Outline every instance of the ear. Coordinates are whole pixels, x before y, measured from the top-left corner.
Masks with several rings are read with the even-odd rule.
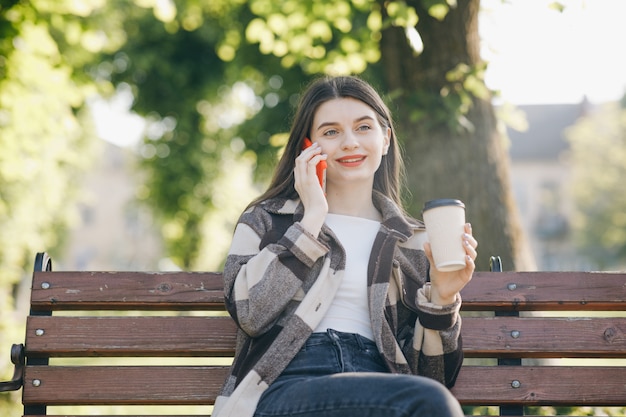
[[[391,136],[391,128],[387,127],[386,130],[384,137],[383,150],[383,155],[387,155],[390,146]]]

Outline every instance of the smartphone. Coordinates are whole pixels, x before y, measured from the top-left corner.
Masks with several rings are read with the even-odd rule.
[[[326,172],[327,164],[324,159],[317,164],[316,168],[316,172],[320,185],[325,193],[326,189]],[[313,145],[309,138],[305,138],[304,141],[303,150]]]

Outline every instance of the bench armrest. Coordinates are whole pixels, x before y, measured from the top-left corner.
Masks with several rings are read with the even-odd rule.
[[[0,392],[10,391],[14,391],[20,389],[23,384],[23,378],[25,362],[24,344],[13,344],[11,350],[11,361],[15,366],[13,377],[10,381],[0,382]]]

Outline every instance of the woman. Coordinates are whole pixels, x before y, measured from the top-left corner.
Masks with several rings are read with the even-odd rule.
[[[434,267],[423,224],[405,215],[400,204],[400,177],[402,163],[389,111],[373,87],[356,77],[331,77],[316,80],[304,93],[295,116],[288,143],[268,190],[248,207],[239,220],[224,269],[226,306],[239,327],[235,361],[214,410],[215,417],[282,416],[316,417],[345,416],[463,416],[459,404],[444,386],[453,386],[462,361],[459,308],[461,303],[459,293],[473,274],[477,243],[468,224],[462,238],[467,252],[466,268],[456,272],[439,272]],[[325,191],[320,185],[315,166],[322,161],[327,163]],[[314,144],[303,150],[306,137]]]

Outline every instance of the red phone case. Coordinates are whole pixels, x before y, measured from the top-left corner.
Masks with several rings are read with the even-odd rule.
[[[317,164],[316,169],[316,174],[317,174],[320,185],[325,192],[326,172],[327,164],[325,160],[322,160]],[[304,140],[304,144],[303,149],[305,149],[313,145],[309,138],[305,138]]]

